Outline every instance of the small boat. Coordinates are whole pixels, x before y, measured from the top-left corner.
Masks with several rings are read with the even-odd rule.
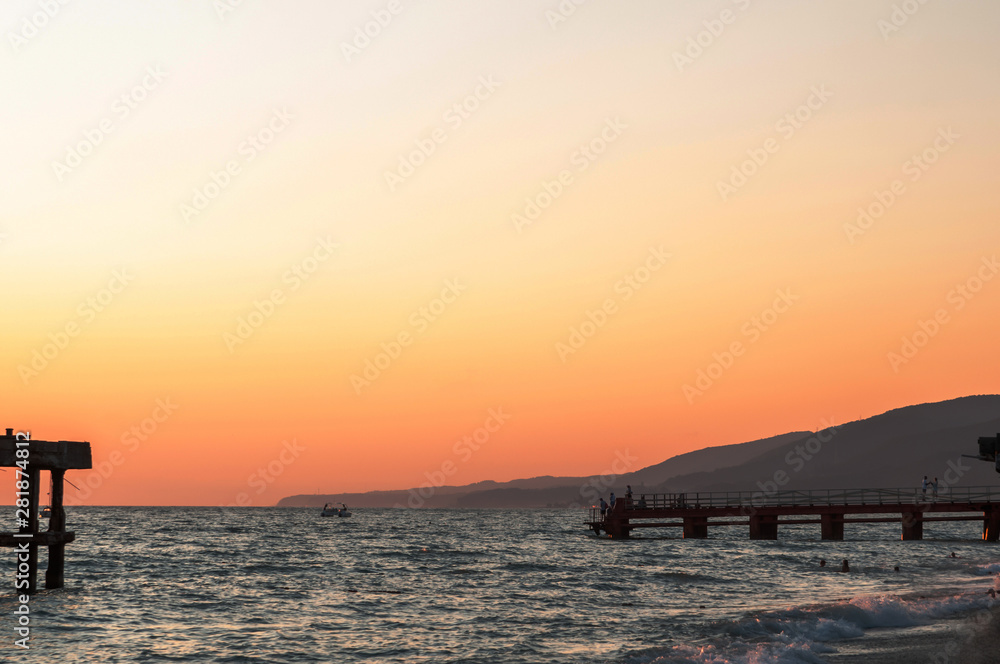
[[[50,518],[51,516],[51,511],[49,506],[46,506],[41,509],[39,516],[39,518]]]
[[[345,503],[341,503],[342,507],[338,508],[331,505],[328,502],[324,507],[321,516],[328,517],[326,516],[350,517],[351,513]]]

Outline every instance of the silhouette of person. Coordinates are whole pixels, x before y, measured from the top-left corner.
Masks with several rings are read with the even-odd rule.
[[[843,559],[842,565],[841,572],[846,573],[850,572],[849,564],[847,559]]]

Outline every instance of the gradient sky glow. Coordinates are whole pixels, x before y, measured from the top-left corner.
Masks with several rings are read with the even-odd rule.
[[[552,27],[558,0],[399,2],[400,12],[348,62],[342,45],[391,2],[243,2],[221,17],[211,2],[131,3],[92,0],[67,3],[31,37],[15,38],[41,9],[37,2],[11,0],[1,6],[0,270],[7,321],[0,350],[0,423],[45,439],[90,440],[96,461],[119,460],[80,503],[229,505],[243,492],[253,505],[269,505],[288,494],[404,488],[421,484],[448,459],[458,464],[448,483],[606,472],[621,450],[638,459],[636,469],[689,450],[848,421],[913,403],[998,391],[1000,200],[1000,4],[986,0],[925,3],[889,33],[895,2],[879,0],[658,2],[587,2]],[[511,416],[470,459],[460,461],[453,445],[483,425],[493,408]],[[566,169],[572,179],[532,223],[522,226],[511,219]],[[400,332],[412,339],[369,386],[351,382]],[[231,161],[240,169],[199,214],[186,220],[182,210]],[[436,131],[446,137],[398,187],[385,177]],[[609,298],[614,312],[572,355],[557,350]],[[743,350],[700,395],[685,390],[737,341]],[[226,340],[277,289],[279,303],[242,344]],[[657,247],[671,255],[630,298],[619,282],[641,270]],[[128,433],[153,415],[159,399],[178,407],[141,442]],[[591,162],[578,154],[611,121],[622,129]],[[101,140],[68,174],[53,167],[97,131]],[[896,180],[897,192],[882,216],[857,233],[858,209],[881,205]],[[448,111],[480,88],[482,98],[460,123]],[[743,166],[752,176],[723,196],[718,185]],[[262,150],[246,142],[270,125],[282,127]],[[781,314],[768,312],[781,291],[798,298]],[[282,473],[262,484],[256,470],[278,461]],[[122,271],[132,279],[119,293],[101,292]],[[450,282],[464,288],[450,303],[434,302]],[[705,46],[687,63],[677,59],[699,35]],[[280,462],[285,440],[305,450]],[[141,100],[120,101],[146,80]],[[922,345],[905,359],[903,339]],[[68,324],[79,332],[56,348]]]

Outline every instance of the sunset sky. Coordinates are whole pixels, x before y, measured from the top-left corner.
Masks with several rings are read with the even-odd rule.
[[[583,2],[566,0],[298,2],[10,2],[1,5],[0,270],[6,321],[0,351],[0,423],[41,439],[88,440],[105,471],[72,471],[69,503],[165,505],[275,504],[283,495],[411,488],[452,462],[447,484],[607,472],[621,451],[635,458],[635,470],[678,453],[857,419],[909,404],[998,391],[1000,208],[1000,5],[993,1],[771,0]],[[474,450],[462,438],[492,428]]]

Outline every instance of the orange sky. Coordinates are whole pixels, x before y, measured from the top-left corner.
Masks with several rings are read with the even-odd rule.
[[[249,1],[219,15],[209,2],[122,8],[113,2],[70,3],[37,27],[35,2],[4,3],[4,146],[0,169],[0,265],[7,322],[0,347],[0,423],[45,439],[90,440],[103,472],[70,472],[70,500],[87,504],[271,504],[288,494],[406,488],[445,476],[449,484],[533,476],[604,473],[626,450],[639,468],[688,450],[867,417],[893,407],[998,390],[996,352],[1000,297],[998,225],[1000,6],[986,0],[918,6],[911,16],[871,0],[586,3],[564,17],[557,1],[520,0],[477,7],[458,1],[330,3],[316,1],[288,5]]]

